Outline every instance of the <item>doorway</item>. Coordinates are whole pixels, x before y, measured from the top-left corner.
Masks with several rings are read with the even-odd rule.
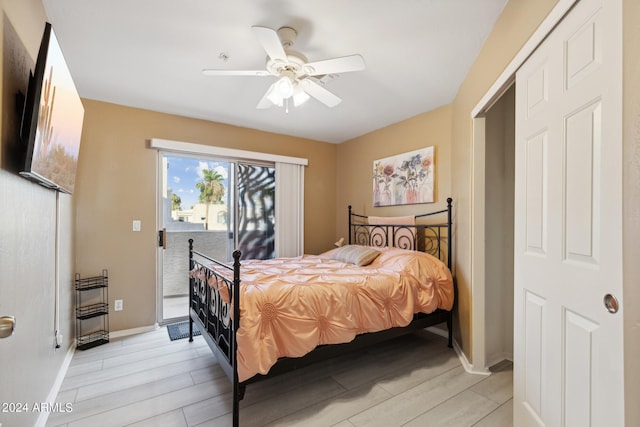
[[[242,258],[264,259],[273,258],[275,253],[275,166],[271,164],[262,164],[218,158],[178,154],[160,151],[159,155],[158,206],[159,213],[158,292],[157,310],[158,324],[163,324],[188,319],[188,240],[193,239],[195,249],[223,262],[230,262],[232,253],[236,248],[242,251]]]
[[[485,366],[491,366],[505,359],[513,361],[514,258],[514,195],[515,173],[515,85],[514,83],[485,114],[485,192],[484,196],[485,236],[484,244],[485,264],[484,272],[485,286],[485,302],[487,309],[485,313]]]

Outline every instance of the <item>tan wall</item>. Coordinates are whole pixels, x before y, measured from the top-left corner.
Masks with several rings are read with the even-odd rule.
[[[157,151],[148,148],[148,139],[157,138],[298,157],[309,158],[309,165],[305,170],[305,253],[320,253],[332,247],[335,227],[336,145],[280,135],[89,100],[83,100],[85,108],[85,119],[80,154],[75,196],[77,220],[76,259],[77,270],[83,275],[93,275],[107,267],[110,275],[109,297],[112,304],[114,299],[124,299],[124,310],[110,313],[110,330],[117,331],[152,325],[156,322],[156,203]],[[142,231],[134,233],[131,229],[134,218],[142,221]]]
[[[23,148],[18,140],[17,131],[20,118],[15,108],[15,96],[19,90],[25,93],[29,70],[34,64],[44,29],[46,16],[40,0],[22,0],[0,3],[3,16],[0,22],[0,51],[2,55],[1,81],[2,87],[1,119],[2,137],[0,153],[0,265],[0,315],[15,315],[17,323],[14,335],[0,340],[0,403],[27,402],[32,410],[33,403],[46,402],[74,337],[73,304],[73,198],[62,194],[57,201],[55,192],[28,181],[17,175]],[[0,424],[7,426],[34,426],[40,413],[35,412],[12,413],[1,411]],[[55,292],[56,275],[59,283],[59,326],[64,338],[60,349],[55,349]]]
[[[347,237],[347,206],[352,205],[354,212],[369,215],[391,216],[417,214],[446,207],[446,200],[450,193],[450,175],[451,106],[444,106],[340,144],[337,151],[336,224],[336,237]],[[434,145],[436,173],[434,188],[435,204],[424,204],[400,206],[373,207],[373,162],[375,160]]]
[[[458,313],[462,337],[460,344],[467,357],[472,361],[471,346],[471,207],[470,199],[471,194],[472,110],[543,20],[555,4],[557,0],[510,0],[503,11],[461,86],[452,105],[452,135],[451,162],[452,178],[451,185],[453,198],[456,202],[455,231],[455,272],[459,290]]]
[[[640,390],[640,267],[640,257],[640,209],[640,81],[638,77],[640,73],[640,26],[637,21],[640,16],[640,2],[636,0],[623,0],[623,53],[624,57],[623,70],[623,157],[624,161],[623,172],[623,190],[624,204],[623,223],[624,249],[623,270],[624,284],[625,364],[625,422],[627,426],[640,426]]]

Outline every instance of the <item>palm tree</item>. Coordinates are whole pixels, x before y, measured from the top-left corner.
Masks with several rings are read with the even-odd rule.
[[[208,213],[210,204],[222,204],[224,200],[222,200],[225,191],[223,182],[224,177],[214,170],[206,169],[203,172],[203,177],[201,181],[196,184],[196,188],[200,191],[199,202],[206,205],[205,229],[208,229]]]
[[[172,193],[171,208],[171,210],[181,210],[181,198],[177,195],[174,193]]]

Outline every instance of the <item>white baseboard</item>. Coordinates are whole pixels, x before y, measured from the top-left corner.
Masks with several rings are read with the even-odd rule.
[[[473,374],[488,376],[492,374],[486,367],[478,368],[474,367],[468,360],[456,341],[454,339],[453,345],[456,352],[466,372]]]
[[[453,343],[453,347],[462,365],[466,372],[473,374],[484,375],[486,376],[491,375],[491,372],[485,368],[477,369],[469,362],[464,353],[454,338]],[[448,338],[448,331],[446,330],[435,327],[429,327],[425,329],[430,332],[443,337]]]
[[[66,354],[62,364],[59,370],[53,385],[46,399],[46,403],[55,403],[59,391],[67,372],[76,348],[76,341],[74,338]],[[50,411],[41,411],[36,421],[35,426],[38,427],[45,427]]]
[[[141,327],[123,330],[110,332],[109,333],[110,340],[112,338],[118,338],[138,334],[153,331],[159,328],[158,323],[148,326]]]

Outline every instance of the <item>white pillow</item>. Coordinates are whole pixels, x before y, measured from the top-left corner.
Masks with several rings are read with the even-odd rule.
[[[337,249],[332,255],[332,259],[360,266],[365,266],[370,264],[380,255],[380,251],[377,250],[370,247],[357,245],[346,245]]]

